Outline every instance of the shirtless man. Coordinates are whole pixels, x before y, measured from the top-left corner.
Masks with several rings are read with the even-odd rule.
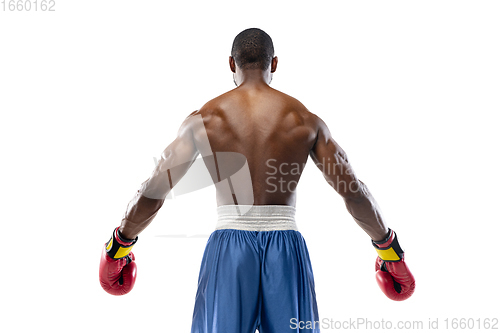
[[[378,254],[376,262],[376,278],[382,290],[391,300],[404,300],[411,296],[416,283],[404,260],[404,254],[398,243],[396,235],[385,223],[374,199],[365,185],[355,175],[345,153],[333,139],[325,123],[297,100],[269,86],[278,63],[271,38],[262,30],[253,28],[242,31],[234,40],[229,62],[236,88],[208,102],[199,110],[189,115],[181,126],[177,137],[165,150],[151,177],[143,184],[128,206],[120,227],[116,228],[110,240],[104,246],[100,268],[100,283],[109,294],[118,295],[129,293],[135,283],[136,265],[131,249],[137,241],[137,237],[154,218],[169,192],[183,177],[200,154],[216,185],[218,218],[217,227],[208,240],[201,266],[191,333],[245,333],[249,332],[278,333],[303,330],[298,323],[318,321],[313,275],[305,241],[297,230],[294,218],[296,197],[295,188],[309,155],[321,171],[326,180],[343,198],[347,208],[357,224],[369,235]],[[319,332],[319,325],[307,331]]]

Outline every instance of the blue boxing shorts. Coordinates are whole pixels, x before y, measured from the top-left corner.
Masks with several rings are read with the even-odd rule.
[[[297,230],[294,207],[281,205],[259,206],[228,205],[217,207],[218,219],[216,229],[209,237],[203,256],[199,277],[191,333],[254,333],[257,329],[260,333],[319,332],[319,318],[316,302],[313,273],[305,240]],[[312,329],[299,323],[316,323]]]

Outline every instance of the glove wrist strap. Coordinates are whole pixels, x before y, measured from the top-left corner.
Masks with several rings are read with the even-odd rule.
[[[396,234],[393,230],[389,229],[389,235],[385,239],[376,242],[372,240],[372,244],[377,252],[380,258],[384,261],[393,262],[397,262],[402,260],[404,256],[404,251],[400,246]]]
[[[122,236],[119,231],[117,226],[113,232],[112,236],[106,244],[106,251],[107,255],[113,259],[120,259],[126,257],[130,252],[137,241],[138,237],[133,240],[127,239]]]

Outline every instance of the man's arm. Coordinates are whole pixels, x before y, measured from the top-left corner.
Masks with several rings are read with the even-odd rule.
[[[145,181],[128,205],[120,227],[114,229],[112,236],[104,246],[102,252],[99,270],[100,284],[105,291],[113,295],[124,295],[131,291],[135,284],[137,268],[134,255],[131,251],[138,239],[138,234],[144,230],[153,220],[168,194],[178,181],[183,177],[197,157],[198,153],[193,137],[193,121],[196,112],[193,112],[182,124],[177,137],[164,151],[160,160],[149,179]]]
[[[199,153],[193,138],[193,116],[197,113],[194,112],[188,116],[179,129],[177,137],[163,152],[160,160],[154,169],[152,175],[143,183],[133,199],[129,202],[119,230],[121,235],[126,238],[131,240],[136,238],[153,220],[171,189],[175,186],[186,173],[194,161]]]
[[[346,153],[342,149],[333,139],[325,123],[318,118],[318,128],[316,141],[310,152],[311,157],[323,173],[326,180],[344,199],[347,209],[359,226],[371,237],[373,245],[378,254],[375,267],[377,283],[387,297],[396,301],[401,301],[410,298],[415,289],[415,279],[404,261],[404,252],[400,246],[395,232],[387,227],[375,200],[368,190],[367,186],[358,179],[348,161]]]
[[[383,219],[378,205],[365,184],[358,179],[348,161],[346,153],[342,149],[333,139],[325,123],[318,116],[318,129],[316,142],[310,152],[310,156],[321,171],[327,181],[344,199],[347,209],[359,226],[375,241],[379,241],[385,238],[388,234],[389,230]]]

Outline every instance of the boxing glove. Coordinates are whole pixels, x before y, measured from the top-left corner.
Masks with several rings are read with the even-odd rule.
[[[389,235],[383,240],[376,242],[372,240],[372,243],[378,254],[375,265],[376,275],[376,280],[383,293],[390,299],[396,301],[402,301],[407,299],[414,293],[415,287],[415,280],[404,260],[404,252],[400,246],[395,232],[389,228]]]
[[[134,254],[130,251],[138,239],[130,240],[122,237],[117,227],[113,233],[111,238],[104,246],[102,253],[99,270],[99,277],[102,288],[111,295],[124,295],[131,291],[135,283],[137,271]]]

